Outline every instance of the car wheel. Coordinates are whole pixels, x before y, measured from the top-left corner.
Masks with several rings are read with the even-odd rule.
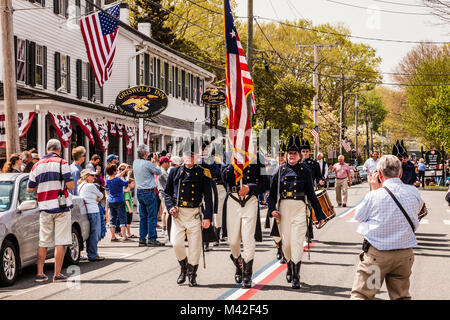
[[[64,267],[66,267],[70,265],[76,265],[79,263],[81,255],[82,240],[80,235],[78,231],[75,227],[72,226],[72,244],[69,246],[67,248],[64,260]]]
[[[15,245],[9,240],[5,240],[0,251],[0,260],[1,264],[0,273],[0,286],[9,286],[13,284],[16,280],[19,272],[19,257],[17,253],[17,249]]]

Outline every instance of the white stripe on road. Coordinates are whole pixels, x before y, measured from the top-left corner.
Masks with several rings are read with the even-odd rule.
[[[450,225],[450,220],[443,220],[444,224],[449,225]]]
[[[427,219],[422,219],[420,222],[420,224],[429,224],[429,220]]]

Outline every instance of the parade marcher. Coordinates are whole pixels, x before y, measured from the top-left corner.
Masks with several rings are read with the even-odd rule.
[[[329,169],[328,164],[325,160],[323,156],[323,153],[318,153],[317,157],[317,161],[319,165],[321,175],[323,180],[326,181],[328,177],[328,171]]]
[[[269,178],[265,173],[265,165],[257,154],[257,159],[251,163],[244,169],[241,181],[236,181],[236,176],[235,169],[227,157],[221,169],[222,177],[227,189],[227,196],[225,201],[222,226],[224,235],[227,236],[231,251],[230,257],[236,267],[235,278],[236,283],[242,283],[242,288],[250,288],[253,269],[253,265],[255,249],[255,241],[262,241],[262,235],[259,217],[259,210],[258,195],[266,191],[269,187]],[[241,239],[243,244],[243,251],[241,257]]]
[[[212,169],[211,171],[212,177],[216,185],[217,191],[217,211],[214,215],[214,228],[217,239],[217,242],[214,243],[214,246],[219,246],[221,241],[225,241],[225,238],[221,235],[223,216],[223,208],[225,199],[227,194],[221,174],[221,169],[222,161],[221,157],[216,155],[214,148],[211,150],[211,154],[213,157],[214,161],[212,165],[211,164]]]
[[[282,242],[280,234],[278,228],[278,226],[275,219],[270,219],[270,214],[268,210],[266,220],[266,228],[270,228],[270,220],[272,220],[272,224],[271,235],[275,243],[277,250],[276,258],[283,264],[287,262],[283,254],[282,247]],[[286,144],[283,142],[281,142],[279,148],[279,152],[276,158],[278,164],[273,168],[276,170],[271,170],[270,175],[273,178],[274,175],[282,165],[286,163]]]
[[[402,163],[402,172],[401,181],[406,184],[413,185],[421,185],[417,178],[417,173],[416,173],[414,164],[408,159],[408,154],[402,139],[400,143],[397,139],[397,141],[393,148],[392,154],[398,157]]]
[[[415,233],[419,225],[418,215],[425,202],[417,189],[400,181],[402,163],[393,155],[386,155],[381,158],[378,166],[378,170],[369,181],[372,185],[372,191],[367,194],[362,202],[357,208],[354,219],[361,223],[357,231],[364,236],[363,248],[351,291],[351,299],[373,299],[386,279],[386,286],[390,299],[411,299],[409,291],[414,256],[413,247],[417,245],[417,241]]]
[[[303,140],[301,147],[301,151],[302,163],[304,163],[310,170],[312,174],[313,182],[318,186],[322,187],[326,184],[322,176],[319,164],[316,160],[310,158],[311,150],[310,144],[308,140]]]
[[[189,286],[197,286],[196,278],[198,266],[202,249],[202,228],[208,229],[212,218],[213,208],[213,203],[211,189],[211,174],[209,170],[197,164],[195,152],[199,150],[195,139],[192,144],[188,138],[183,153],[184,165],[172,169],[169,174],[165,190],[165,203],[170,215],[168,220],[168,224],[170,240],[172,242],[176,257],[181,267],[181,271],[177,281],[178,285],[185,282],[187,273],[189,282]],[[188,254],[186,254],[185,243],[186,236],[188,243]],[[204,204],[204,215],[203,220],[201,209],[202,201]]]
[[[282,248],[287,261],[287,271],[286,278],[289,283],[292,282],[292,288],[296,289],[300,288],[300,278],[299,274],[300,270],[304,244],[308,226],[308,217],[306,201],[308,201],[313,208],[319,222],[318,229],[325,223],[325,216],[315,194],[311,172],[305,164],[300,162],[301,158],[300,151],[300,140],[298,136],[291,136],[287,148],[287,163],[280,166],[279,170],[272,178],[269,197],[268,199],[270,215],[279,221],[280,232],[282,241]]]

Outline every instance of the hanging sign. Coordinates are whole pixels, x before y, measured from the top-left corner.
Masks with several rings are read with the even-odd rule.
[[[218,106],[210,106],[209,111],[210,124],[210,128],[215,129],[217,129],[218,123],[219,111]]]
[[[209,88],[205,90],[205,91],[202,95],[202,100],[203,104],[208,105],[212,105],[216,106],[220,105],[225,104],[226,100],[226,96],[225,93],[216,88]]]
[[[122,114],[133,117],[140,118],[147,118],[155,116],[163,112],[168,107],[168,99],[165,92],[157,88],[146,86],[136,86],[121,91],[117,96],[115,105]]]

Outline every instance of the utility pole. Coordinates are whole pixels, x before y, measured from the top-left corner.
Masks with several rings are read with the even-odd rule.
[[[12,12],[13,14],[12,0],[0,0],[0,24],[2,32],[2,54],[3,86],[5,106],[5,124],[6,146],[6,157],[9,158],[11,154],[20,152],[18,128],[17,99],[15,64],[14,48],[13,21]]]
[[[253,0],[247,0],[248,8],[248,13],[247,11],[248,19],[248,26],[247,33],[248,37],[247,46],[247,63],[250,74],[251,74],[252,70],[253,54]],[[252,110],[251,103],[252,95],[250,94],[247,99],[247,108],[250,124],[252,124]]]
[[[317,115],[319,107],[318,90],[319,92],[318,77],[318,64],[319,66],[318,57],[318,50],[316,49],[323,47],[333,47],[336,45],[318,44],[314,43],[313,45],[297,45],[298,48],[313,47],[314,49],[314,62],[313,81],[313,85],[316,91],[315,95],[313,99],[313,119],[315,126],[318,126],[318,119]],[[314,157],[315,159],[319,151],[319,146],[315,144],[314,151]]]
[[[359,105],[358,96],[358,92],[356,92],[355,97],[355,156],[357,160],[358,152],[358,148],[357,150],[358,143],[357,139],[358,135],[358,109]]]

